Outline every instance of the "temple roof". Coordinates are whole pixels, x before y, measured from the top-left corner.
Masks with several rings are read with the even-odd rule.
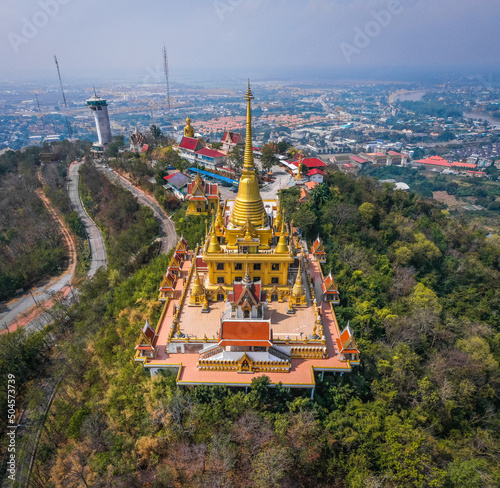
[[[331,270],[329,274],[324,280],[324,281],[321,286],[322,288],[323,293],[338,293],[338,288],[334,278],[333,277],[331,272]]]
[[[345,329],[341,332],[339,337],[335,339],[340,353],[359,353],[351,328],[348,323]]]
[[[272,332],[269,321],[259,321],[253,320],[249,321],[241,320],[227,320],[222,322],[219,337],[219,345],[223,346],[236,344],[244,346],[272,346]]]
[[[183,137],[179,145],[180,148],[192,151],[194,151],[198,150],[202,148],[202,144],[197,138],[184,136]]]

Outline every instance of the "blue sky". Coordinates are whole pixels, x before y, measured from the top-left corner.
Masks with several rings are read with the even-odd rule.
[[[486,75],[500,67],[500,2],[495,0],[167,0],[0,0],[0,80],[22,80],[51,79],[56,73],[52,55],[57,54],[65,79],[106,79],[161,80],[161,49],[164,41],[167,45],[172,81],[193,77],[276,78],[321,73],[348,77],[353,73],[408,68],[449,71],[480,67]]]

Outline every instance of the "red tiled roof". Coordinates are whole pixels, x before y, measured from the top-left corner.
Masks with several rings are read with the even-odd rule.
[[[181,142],[178,147],[185,149],[193,151],[195,151],[199,143],[199,139],[184,136],[181,141]]]
[[[250,288],[251,293],[253,296],[255,301],[258,302],[261,300],[261,283],[253,283]],[[242,283],[234,283],[233,288],[233,301],[236,302],[238,301],[245,287]]]
[[[415,161],[418,163],[432,165],[450,167],[452,167],[452,163],[451,165],[447,160],[438,156],[432,156],[427,158]]]
[[[270,323],[267,321],[234,321],[223,321],[220,330],[220,338],[219,345],[223,346],[230,345],[263,345],[265,346],[272,345]]]
[[[307,182],[303,185],[309,190],[310,190],[316,186],[320,184],[319,183],[315,181],[310,181],[308,182]]]
[[[225,155],[226,154],[219,151],[205,147],[195,152],[198,154],[209,157],[214,158],[224,157]]]
[[[309,192],[303,188],[301,188],[301,192],[299,200],[299,203],[301,203],[305,201],[309,196]]]
[[[469,163],[456,161],[452,163],[453,168],[454,167],[460,167],[476,169],[477,165],[473,163]]]
[[[358,156],[353,155],[349,157],[351,160],[356,162],[362,164],[369,162],[369,161],[365,159]]]
[[[301,160],[301,164],[305,165],[308,168],[326,167],[328,165],[325,163],[320,159],[315,157],[310,157],[312,158],[305,158]]]
[[[311,248],[313,254],[326,254],[324,251],[320,250],[318,252],[318,247],[319,249],[322,245],[321,240],[318,235]]]
[[[239,141],[241,137],[241,134],[236,132],[229,131],[225,131],[221,140],[224,142],[225,141],[229,138],[233,144],[237,144]]]
[[[178,171],[175,172],[169,175],[163,177],[164,179],[168,181],[169,180],[177,174],[180,172]]]
[[[308,173],[309,177],[310,175],[319,174],[324,176],[326,174],[321,170],[316,168],[312,168]]]
[[[324,279],[324,281],[321,286],[323,293],[334,293],[334,294],[338,293],[338,288],[334,279],[331,273]]]
[[[388,154],[394,156],[402,156],[402,154],[394,151],[388,151]]]

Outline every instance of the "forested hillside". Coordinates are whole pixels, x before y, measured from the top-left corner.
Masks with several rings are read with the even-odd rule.
[[[14,296],[16,289],[27,288],[35,284],[41,279],[55,275],[64,270],[67,256],[59,229],[40,199],[34,191],[42,186],[37,176],[41,168],[40,152],[48,153],[63,168],[68,166],[70,161],[84,154],[87,144],[78,141],[71,143],[65,141],[60,143],[47,144],[43,148],[32,147],[17,151],[8,151],[0,156],[0,301]],[[78,230],[78,221],[73,217],[74,231]],[[66,209],[59,208],[65,213]]]
[[[326,272],[331,266],[340,287],[341,304],[337,309],[340,324],[351,323],[361,350],[362,365],[351,375],[318,377],[314,400],[310,402],[309,393],[268,387],[264,379],[254,382],[249,393],[220,387],[176,388],[173,376],[162,374],[152,377],[133,361],[135,341],[146,318],[155,324],[160,312],[156,289],[169,260],[163,255],[123,281],[109,271],[100,273],[83,287],[80,302],[69,312],[71,326],[77,337],[64,366],[67,372],[47,421],[35,464],[33,486],[200,487],[394,487],[493,488],[500,484],[499,394],[500,373],[499,288],[499,240],[452,217],[435,204],[417,196],[379,186],[374,180],[332,172],[314,192],[311,202],[298,206],[295,190],[282,193],[288,215],[310,240],[320,233],[329,251]]]
[[[80,170],[80,188],[83,202],[92,217],[101,228],[107,247],[109,265],[118,271],[126,273],[132,271],[138,266],[148,261],[155,250],[151,245],[158,234],[159,226],[150,207],[140,206],[136,198],[127,190],[113,184],[90,163],[85,163]]]

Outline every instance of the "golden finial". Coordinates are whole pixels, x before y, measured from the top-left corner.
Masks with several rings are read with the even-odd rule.
[[[249,78],[248,80],[248,84],[246,94],[245,93],[244,99],[248,100],[249,101],[255,98],[253,96],[251,89],[250,84]]]
[[[245,273],[245,275],[242,282],[243,284],[248,285],[252,284],[252,282],[251,278],[249,274],[249,270],[248,259],[246,262]]]

